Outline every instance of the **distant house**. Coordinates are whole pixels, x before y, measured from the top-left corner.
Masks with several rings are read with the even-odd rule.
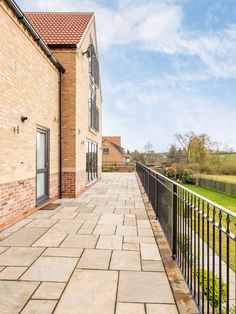
[[[102,146],[103,150],[102,159],[102,166],[105,167],[114,166],[121,167],[127,165],[131,160],[131,156],[125,153],[124,149],[121,145],[121,137],[119,136],[105,136],[103,137],[102,138]]]

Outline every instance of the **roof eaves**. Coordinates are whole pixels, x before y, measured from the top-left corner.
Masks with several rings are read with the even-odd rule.
[[[71,49],[73,48],[77,48],[77,44],[48,44],[48,47],[51,49],[63,48],[67,48]]]
[[[38,42],[38,43],[41,48],[46,54],[47,56],[51,61],[57,68],[57,69],[63,73],[65,72],[65,69],[63,67],[55,57],[47,45],[36,30],[35,29],[19,7],[14,0],[5,0],[7,4],[12,10],[16,15],[18,19],[22,22],[27,29],[34,38],[35,41]]]

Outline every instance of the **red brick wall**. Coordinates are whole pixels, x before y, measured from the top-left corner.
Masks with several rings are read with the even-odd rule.
[[[18,219],[27,214],[28,211],[34,209],[32,208],[38,209],[35,206],[36,202],[35,189],[35,178],[26,179],[13,182],[0,184],[0,231],[2,226],[7,224]],[[50,175],[50,198],[53,199],[58,197],[59,187],[58,173]]]
[[[75,181],[76,173],[74,172],[62,172],[62,197],[65,198],[72,198],[76,197],[76,193],[75,188],[76,188]]]

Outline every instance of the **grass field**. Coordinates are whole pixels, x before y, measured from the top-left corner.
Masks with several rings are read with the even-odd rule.
[[[186,184],[182,184],[186,187],[195,192],[199,194],[228,209],[234,212],[236,212],[236,197],[231,196],[218,192],[206,189],[198,186]],[[236,179],[236,176],[234,176],[235,177]]]
[[[219,154],[220,159],[222,159],[226,161],[227,162],[236,162],[236,153],[230,153],[232,154],[227,154],[229,155],[225,157],[225,156],[226,155],[222,154],[223,155]]]
[[[209,179],[211,180],[223,182],[228,183],[236,184],[236,176],[230,175],[199,175],[203,178]]]

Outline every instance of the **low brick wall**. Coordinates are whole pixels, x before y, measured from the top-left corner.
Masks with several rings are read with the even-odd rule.
[[[122,165],[122,166],[117,165],[115,166],[103,166],[102,169],[103,172],[134,172],[135,169],[134,166],[130,165],[131,166],[126,166]]]
[[[31,178],[27,179],[7,183],[0,184],[0,230],[6,225],[10,224],[26,216],[28,212],[36,211],[39,208],[35,206],[36,204],[35,178]],[[52,199],[58,198],[59,186],[58,173],[50,175],[50,193],[49,197]]]
[[[204,188],[206,188],[210,190],[214,190],[215,191],[220,192],[231,195],[232,196],[236,196],[236,184],[234,184],[218,181],[203,178],[199,178],[198,183],[198,185]]]

